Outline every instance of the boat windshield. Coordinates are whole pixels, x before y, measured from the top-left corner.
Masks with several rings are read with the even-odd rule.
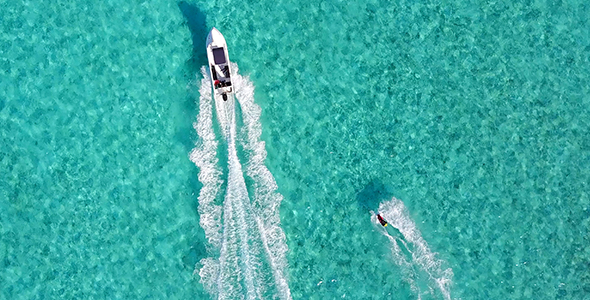
[[[213,52],[213,53],[215,64],[219,65],[220,64],[225,64],[226,62],[225,57],[224,48],[216,48],[212,50]]]

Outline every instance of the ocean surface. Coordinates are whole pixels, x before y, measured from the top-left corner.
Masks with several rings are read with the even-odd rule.
[[[297,1],[275,0],[243,1],[18,1],[0,0],[0,299],[552,299],[590,299],[590,5],[584,1]],[[205,39],[212,26],[224,33],[234,68],[237,92],[229,139],[212,99],[206,70]],[[383,228],[375,218],[380,213],[390,224]]]

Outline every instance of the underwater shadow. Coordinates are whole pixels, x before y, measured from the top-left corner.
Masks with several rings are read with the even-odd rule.
[[[189,124],[185,127],[181,127],[175,136],[184,146],[187,152],[191,151],[197,138],[196,132],[192,128],[191,124],[195,121],[195,117],[198,107],[198,86],[193,86],[193,82],[198,85],[200,76],[200,67],[206,65],[207,61],[205,45],[208,32],[206,24],[206,18],[199,8],[184,1],[179,1],[178,6],[184,17],[192,38],[193,46],[190,58],[188,58],[183,68],[184,77],[189,87],[187,95],[182,102],[182,110],[186,112],[186,120],[181,124]]]
[[[393,197],[393,193],[390,188],[377,179],[374,179],[357,194],[356,198],[359,205],[362,209],[377,211],[380,203],[385,200],[389,200]]]
[[[193,73],[198,72],[201,66],[205,65],[207,62],[206,47],[206,40],[208,33],[206,22],[206,17],[199,8],[184,1],[181,1],[177,4],[187,22],[187,25],[191,33],[193,45],[193,50],[191,60],[190,60]]]

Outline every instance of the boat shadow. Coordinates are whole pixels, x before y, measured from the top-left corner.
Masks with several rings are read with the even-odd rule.
[[[186,21],[192,37],[193,47],[192,56],[190,60],[193,74],[199,71],[200,67],[207,63],[206,44],[206,40],[208,33],[206,22],[206,17],[199,8],[184,1],[179,1],[178,5]]]
[[[198,139],[196,132],[192,128],[192,123],[195,122],[195,115],[198,111],[198,87],[200,75],[200,68],[207,63],[206,49],[205,46],[207,35],[206,17],[199,8],[184,1],[179,1],[178,6],[186,21],[186,24],[191,34],[193,45],[191,56],[187,59],[183,68],[183,76],[188,87],[186,96],[182,101],[181,109],[185,112],[186,120],[183,120],[182,124],[187,124],[187,126],[181,128],[175,133],[175,137],[184,147],[187,152],[190,152],[195,145],[195,141]],[[195,191],[198,192],[197,186]]]
[[[357,202],[361,208],[367,210],[376,212],[378,209],[381,202],[385,200],[389,200],[393,196],[393,192],[382,182],[378,179],[374,179],[365,186],[362,190],[358,192],[356,198]]]

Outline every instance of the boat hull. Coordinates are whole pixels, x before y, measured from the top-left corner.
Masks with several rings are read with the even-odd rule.
[[[217,115],[222,131],[226,138],[230,137],[231,124],[233,123],[235,102],[234,95],[234,88],[232,80],[232,73],[226,41],[222,34],[214,27],[209,34],[206,42],[208,62],[208,72],[211,80]]]

